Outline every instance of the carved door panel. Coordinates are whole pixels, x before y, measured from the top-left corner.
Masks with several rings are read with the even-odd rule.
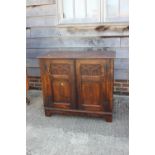
[[[62,108],[66,109],[75,108],[75,76],[74,65],[74,61],[72,60],[48,60],[47,63],[47,70],[50,83],[51,95],[49,97],[51,101],[50,104],[51,102],[50,106],[56,108]]]
[[[106,111],[108,107],[107,102],[107,73],[108,61],[105,59],[99,59],[97,60],[77,60],[76,62],[77,80],[78,95],[79,97],[78,103],[79,109],[93,111]]]

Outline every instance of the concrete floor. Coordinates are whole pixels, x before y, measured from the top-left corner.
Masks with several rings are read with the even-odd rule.
[[[27,155],[129,155],[129,138],[128,140],[129,133],[129,102],[127,96],[114,96],[114,106],[113,123],[107,123],[104,119],[72,116],[68,116],[54,115],[51,117],[45,117],[44,112],[41,91],[36,91],[34,90],[29,92],[29,94],[31,97],[31,104],[27,106]]]

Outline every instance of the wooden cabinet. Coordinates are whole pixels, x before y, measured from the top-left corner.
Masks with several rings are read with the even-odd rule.
[[[111,51],[106,52],[102,51],[103,52],[52,52],[47,55],[39,57],[40,61],[40,65],[42,82],[43,95],[44,101],[45,115],[50,116],[55,113],[60,114],[83,115],[102,117],[106,119],[106,121],[111,122],[112,120],[112,112],[113,90],[113,59],[115,55],[114,52],[109,52]]]
[[[72,60],[48,60],[44,63],[47,63],[47,69],[49,81],[49,88],[51,93],[50,96],[51,100],[49,102],[49,106],[55,108],[59,108],[68,109],[75,108],[75,92],[74,94],[75,88],[74,82],[75,80],[75,75],[74,61]]]

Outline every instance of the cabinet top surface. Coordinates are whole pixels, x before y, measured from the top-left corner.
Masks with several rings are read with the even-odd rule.
[[[49,53],[38,57],[39,59],[42,58],[55,58],[53,59],[58,58],[63,59],[68,58],[72,59],[76,58],[74,59],[78,58],[82,59],[83,58],[93,58],[91,59],[96,58],[115,58],[115,52],[113,51],[78,51],[80,52],[76,51],[52,51],[54,52],[49,52]]]

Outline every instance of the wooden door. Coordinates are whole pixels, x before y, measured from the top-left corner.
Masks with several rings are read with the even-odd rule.
[[[113,92],[112,88],[113,78],[113,74],[112,67],[113,63],[112,63],[107,59],[98,59],[94,60],[90,59],[92,60],[78,60],[76,61],[77,81],[78,94],[79,98],[78,103],[79,109],[91,111],[112,111],[112,92]]]
[[[48,92],[50,92],[50,95],[47,97],[49,98],[48,102],[49,104],[47,105],[56,108],[62,108],[66,109],[75,108],[76,103],[75,96],[75,78],[74,61],[72,60],[50,60],[46,61],[47,69],[48,74],[49,88]]]

